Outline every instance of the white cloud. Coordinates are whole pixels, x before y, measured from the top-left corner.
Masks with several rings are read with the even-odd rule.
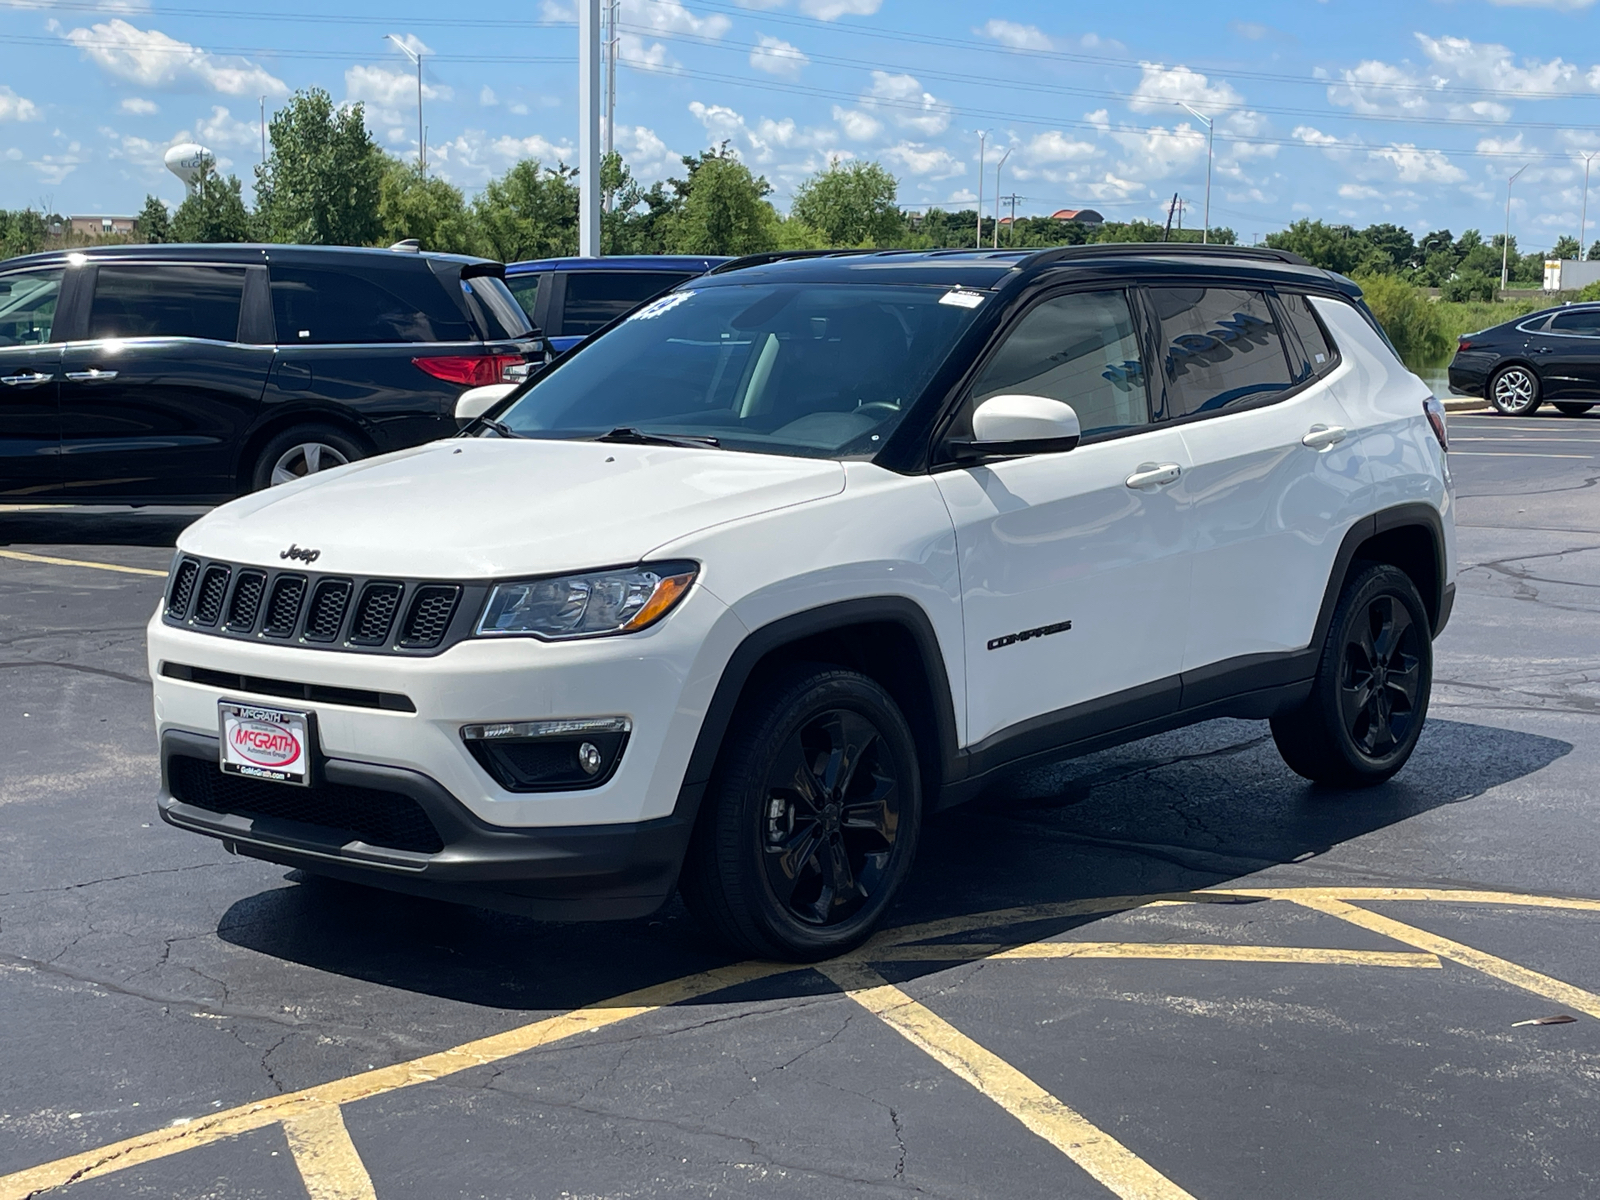
[[[492,107],[498,105],[499,101],[495,93],[492,88],[486,84],[481,87],[479,95],[479,102],[481,106],[488,107]]]
[[[942,147],[903,141],[885,150],[882,157],[898,165],[910,175],[938,179],[945,179],[965,174],[967,166]]]
[[[345,70],[346,99],[366,103],[380,109],[414,108],[417,94],[416,77],[412,71],[369,65],[358,65]],[[453,98],[453,89],[445,85],[430,84],[424,80],[422,91],[424,100],[449,100]]]
[[[1058,163],[1080,161],[1099,156],[1099,147],[1092,143],[1077,140],[1059,131],[1048,131],[1031,138],[1023,147],[1023,160],[1031,164]]]
[[[575,148],[568,142],[553,143],[540,135],[535,134],[522,138],[517,138],[506,135],[493,139],[488,148],[491,153],[509,164],[528,158],[537,159],[543,166],[553,168],[563,162],[570,162],[575,156]]]
[[[750,52],[749,61],[752,67],[772,75],[793,79],[798,78],[809,61],[808,57],[792,44],[779,38],[763,34],[759,36],[758,46]]]
[[[887,108],[895,124],[928,135],[940,134],[950,126],[952,110],[923,89],[919,81],[909,74],[894,74],[874,69],[872,73],[872,85],[862,97],[862,103],[868,107],[879,106]]]
[[[805,15],[825,21],[834,21],[844,16],[869,16],[875,14],[881,6],[882,0],[800,0],[799,9]]]
[[[1384,193],[1377,188],[1367,185],[1346,183],[1338,188],[1338,196],[1348,199],[1377,199],[1383,197]]]
[[[119,103],[119,111],[132,115],[141,116],[153,115],[159,111],[159,107],[153,102],[147,99],[136,97],[126,97]]]
[[[1576,11],[1589,7],[1595,0],[1488,0],[1492,5],[1508,7],[1527,7],[1546,8],[1561,11]]]
[[[847,137],[858,141],[870,141],[876,139],[882,132],[882,123],[872,116],[857,109],[849,109],[834,104],[832,111],[833,118]]]
[[[118,17],[109,22],[68,31],[61,35],[110,75],[144,88],[167,90],[206,89],[229,95],[287,95],[288,86],[259,65],[242,58],[216,56],[153,29],[144,31]]]
[[[1583,76],[1578,67],[1557,57],[1549,60],[1525,58],[1519,62],[1507,47],[1494,43],[1477,43],[1462,37],[1432,37],[1419,33],[1415,37],[1430,66],[1425,70],[1370,59],[1342,72],[1342,81],[1328,88],[1329,101],[1358,112],[1410,116],[1441,115],[1456,119],[1501,122],[1509,120],[1514,110],[1505,99],[1455,97],[1445,88],[1464,87],[1492,90],[1512,98],[1545,99],[1600,87],[1600,67]]]
[[[241,121],[232,117],[228,108],[221,106],[213,106],[210,116],[197,122],[191,130],[179,132],[172,139],[173,144],[188,141],[196,141],[211,148],[233,146],[259,145],[261,130],[258,122]]]
[[[1143,63],[1141,78],[1128,104],[1136,111],[1148,112],[1169,110],[1181,103],[1187,103],[1210,116],[1210,110],[1238,108],[1244,100],[1225,80],[1212,84],[1207,76],[1184,66],[1168,68],[1161,64]]]
[[[1368,151],[1370,159],[1388,163],[1394,168],[1397,178],[1403,183],[1452,183],[1467,179],[1466,173],[1451,162],[1445,154],[1436,150],[1420,149],[1411,144],[1397,143],[1385,148]]]
[[[976,32],[1011,48],[1033,50],[1052,50],[1054,45],[1053,40],[1036,26],[1023,24],[996,18],[990,20]]]
[[[433,49],[412,33],[408,33],[398,39],[404,46],[414,54],[421,55],[430,55],[434,53]]]
[[[0,85],[0,121],[32,121],[42,119],[42,113],[34,102],[18,95],[8,86]]]
[[[1452,37],[1431,38],[1418,32],[1416,38],[1423,51],[1432,62],[1455,79],[1487,88],[1518,93],[1537,92],[1567,92],[1581,90],[1581,81],[1577,67],[1558,58],[1545,61],[1525,58],[1520,66],[1506,46],[1490,43],[1475,43],[1466,38]]]
[[[646,184],[665,178],[674,170],[681,168],[681,155],[671,150],[653,130],[643,125],[631,126],[618,124],[615,137],[615,145],[626,161],[635,179]]]

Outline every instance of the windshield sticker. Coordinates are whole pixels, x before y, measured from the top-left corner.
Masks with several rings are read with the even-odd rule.
[[[663,296],[648,304],[631,315],[630,320],[643,320],[655,318],[669,311],[694,295],[695,291],[679,291]]]
[[[965,290],[958,286],[942,295],[938,303],[970,309],[978,307],[983,301],[985,297],[982,293]]]

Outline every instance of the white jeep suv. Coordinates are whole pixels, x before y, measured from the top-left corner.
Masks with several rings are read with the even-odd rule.
[[[1431,645],[1451,611],[1455,550],[1444,416],[1426,387],[1400,363],[1349,282],[1280,252],[1212,247],[1090,246],[1029,253],[879,252],[739,259],[648,304],[549,365],[454,438],[353,464],[226,504],[185,531],[149,639],[167,821],[266,860],[379,886],[562,919],[649,914],[676,889],[724,941],[749,954],[812,960],[857,945],[883,916],[910,868],[924,815],[974,796],[1002,766],[1095,749],[1217,716],[1268,718],[1285,762],[1306,778],[1341,787],[1377,783],[1402,768],[1417,741],[1431,690]]]

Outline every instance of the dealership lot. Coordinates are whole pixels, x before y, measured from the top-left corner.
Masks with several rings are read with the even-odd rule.
[[[1312,791],[1280,763],[1263,723],[1224,720],[1012,778],[979,803],[935,819],[892,931],[849,960],[812,969],[732,963],[709,948],[678,905],[638,923],[561,927],[307,879],[165,827],[154,814],[155,762],[142,638],[177,534],[192,512],[48,510],[0,514],[0,798],[0,1195],[323,1197],[795,1196],[1119,1197],[1574,1196],[1600,1192],[1600,812],[1600,648],[1600,419],[1457,417],[1451,419],[1463,575],[1452,625],[1438,643],[1433,713],[1414,760],[1390,785],[1354,796]]]

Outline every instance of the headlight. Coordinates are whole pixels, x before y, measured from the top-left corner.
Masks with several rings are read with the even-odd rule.
[[[674,562],[646,566],[499,584],[494,587],[475,633],[479,636],[527,635],[554,640],[633,632],[649,626],[669,612],[688,591],[699,569],[693,562]]]

